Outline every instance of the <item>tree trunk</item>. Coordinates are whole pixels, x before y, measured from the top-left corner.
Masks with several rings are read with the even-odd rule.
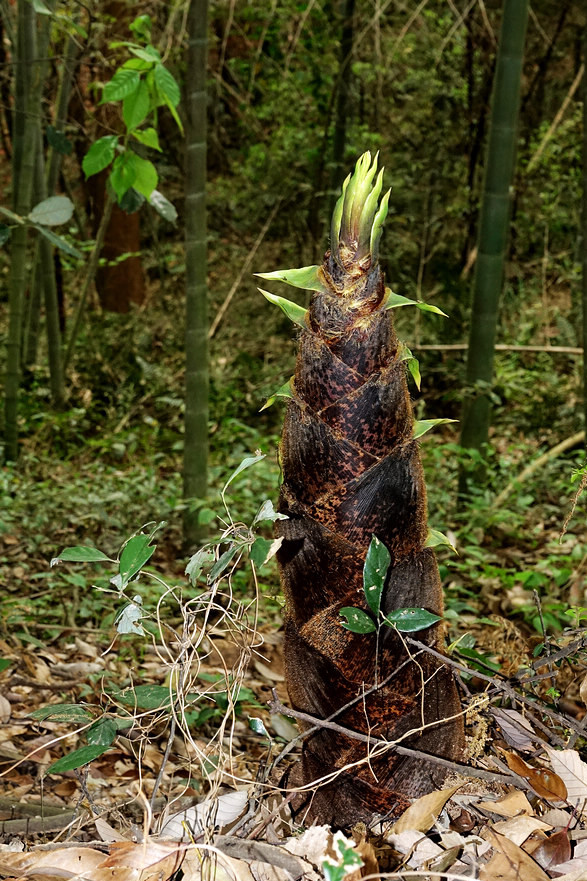
[[[391,558],[380,607],[384,616],[403,608],[424,608],[435,615],[442,615],[442,594],[436,559],[427,542],[426,494],[405,373],[404,358],[390,319],[391,292],[385,288],[377,251],[389,193],[377,205],[382,185],[382,171],[373,185],[376,169],[368,153],[359,160],[353,179],[347,179],[333,217],[330,250],[321,266],[305,269],[298,285],[316,291],[304,317],[291,401],[286,414],[280,451],[283,480],[278,510],[289,518],[278,522],[278,534],[284,539],[278,554],[286,606],[284,651],[288,691],[294,708],[324,720],[336,714],[335,722],[366,736],[394,740],[431,754],[456,759],[462,754],[463,734],[458,695],[449,669],[424,651],[412,660],[401,634],[378,619],[372,632],[356,633],[344,628],[340,610],[353,606],[370,613],[363,584],[363,565],[373,536],[387,548]],[[326,775],[335,775],[325,786],[299,794],[295,807],[303,820],[345,826],[371,821],[374,814],[400,814],[410,799],[440,786],[445,772],[430,761],[400,757],[390,749],[380,755],[344,734],[322,728],[305,739],[301,762],[290,770],[286,786],[307,786]],[[437,623],[418,633],[419,640],[440,651],[443,633]],[[289,282],[297,285],[295,269]]]
[[[185,226],[186,230],[186,394],[183,493],[186,506],[184,517],[184,540],[187,546],[193,545],[202,537],[195,502],[204,498],[207,492],[208,434],[208,335],[206,213],[206,157],[207,103],[206,78],[208,0],[191,0],[188,15],[189,48],[186,81],[190,85],[187,97]]]
[[[493,376],[493,365],[499,301],[502,287],[509,227],[510,191],[514,175],[524,42],[528,15],[528,0],[505,0],[497,59],[478,240],[478,246],[467,363],[467,380],[470,396],[464,408],[461,443],[464,448],[480,449],[488,440],[490,420],[490,402],[489,389]],[[464,477],[461,481],[461,489],[467,489]]]
[[[583,29],[583,61],[586,67],[582,82],[583,102],[583,130],[582,135],[583,139],[582,148],[583,176],[582,199],[582,241],[581,245],[582,277],[583,351],[583,392],[584,422],[587,433],[587,23]]]

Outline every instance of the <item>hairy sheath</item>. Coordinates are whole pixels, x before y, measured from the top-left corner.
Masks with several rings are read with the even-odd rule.
[[[363,589],[363,565],[373,536],[385,545],[392,556],[380,607],[383,616],[402,608],[422,608],[442,616],[442,593],[436,561],[428,541],[426,493],[406,378],[406,353],[392,329],[391,292],[386,288],[378,260],[378,248],[389,193],[381,199],[382,170],[376,178],[376,163],[365,153],[346,182],[332,219],[331,247],[321,266],[264,275],[314,290],[309,310],[298,322],[302,326],[296,368],[286,412],[280,451],[283,480],[280,495],[278,533],[283,539],[278,558],[285,601],[285,661],[288,692],[294,708],[322,719],[332,718],[340,726],[376,740],[400,741],[402,745],[441,757],[460,759],[464,737],[458,697],[450,669],[428,652],[409,649],[403,635],[393,628],[381,626],[376,634],[358,634],[344,628],[340,609],[350,606],[368,610]],[[303,819],[344,826],[379,815],[398,815],[409,803],[409,799],[439,787],[447,772],[434,762],[404,756],[330,729],[318,729],[304,740],[301,759],[287,775],[286,786],[302,788],[294,803]],[[418,640],[439,651],[442,643],[442,625],[436,624],[416,634]]]

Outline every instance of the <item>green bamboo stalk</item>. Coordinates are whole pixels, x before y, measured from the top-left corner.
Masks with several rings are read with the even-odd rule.
[[[490,402],[489,389],[493,376],[493,365],[499,302],[503,280],[509,228],[510,204],[510,189],[514,176],[524,43],[528,16],[528,0],[504,0],[503,14],[497,58],[478,239],[478,254],[476,267],[467,364],[467,381],[471,395],[464,408],[462,424],[461,445],[465,448],[479,449],[487,443],[490,423]],[[462,479],[461,490],[466,488]]]
[[[205,498],[207,492],[208,442],[208,336],[206,210],[205,190],[206,180],[207,95],[206,88],[207,28],[208,0],[191,0],[188,15],[189,46],[186,79],[188,84],[186,137],[187,141],[185,220],[186,232],[186,403],[185,420],[183,494],[186,506],[183,520],[184,540],[187,546],[195,544],[203,535],[193,501]]]
[[[34,63],[37,56],[36,35],[32,5],[25,0],[18,0],[18,23],[20,35],[17,40],[17,66],[28,67],[29,74],[24,91],[17,91],[15,98],[15,112],[20,117],[24,112],[25,122],[22,137],[22,149],[14,152],[14,184],[16,192],[14,201],[17,215],[26,216],[30,211],[33,188],[36,139],[36,127],[35,118],[39,115],[43,81],[42,72],[39,64]],[[23,225],[16,227],[12,235],[9,304],[9,324],[6,348],[5,401],[5,459],[13,461],[18,458],[18,407],[21,372],[21,352],[24,298],[27,280],[27,228]]]
[[[583,59],[586,69],[582,80],[583,114],[583,139],[582,150],[583,170],[582,209],[582,243],[581,247],[582,275],[582,301],[583,323],[582,333],[583,345],[583,393],[584,423],[587,431],[587,23],[583,29]]]

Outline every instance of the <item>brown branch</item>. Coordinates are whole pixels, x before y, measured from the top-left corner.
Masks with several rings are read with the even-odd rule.
[[[274,699],[268,703],[272,713],[279,713],[309,723],[317,728],[326,728],[345,735],[350,739],[366,743],[371,747],[381,746],[396,753],[425,761],[429,761],[442,766],[466,776],[473,776],[491,782],[495,782],[517,786],[533,792],[532,788],[525,779],[513,773],[510,775],[500,774],[475,768],[418,750],[402,746],[393,742],[359,733],[333,722],[319,719],[310,715],[284,706],[277,697],[273,688]],[[442,724],[442,720],[437,724]]]

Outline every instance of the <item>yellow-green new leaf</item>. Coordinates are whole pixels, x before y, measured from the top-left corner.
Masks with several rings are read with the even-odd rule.
[[[405,306],[415,306],[422,311],[440,315],[444,317],[448,317],[444,312],[437,307],[422,301],[417,301],[395,293],[391,289],[386,288],[385,293],[385,297],[382,308],[387,309],[393,309]]]
[[[439,531],[429,527],[427,539],[424,546],[430,548],[445,546],[457,553],[456,547],[452,543],[446,535]]]
[[[314,265],[296,269],[278,270],[267,273],[255,273],[255,275],[265,280],[277,280],[298,288],[306,290],[321,291],[326,290],[321,274],[321,268],[317,265]]]
[[[422,436],[438,425],[452,423],[458,421],[458,420],[447,418],[441,418],[439,419],[431,419],[419,420],[414,423],[414,432],[413,437],[416,439]]]
[[[293,302],[264,290],[260,288],[258,289],[266,299],[271,303],[280,307],[286,316],[293,322],[302,327],[306,327],[306,316],[307,310],[303,307]]]
[[[259,412],[261,412],[271,406],[279,398],[286,399],[290,399],[294,397],[293,390],[293,377],[292,377],[269,397]]]

